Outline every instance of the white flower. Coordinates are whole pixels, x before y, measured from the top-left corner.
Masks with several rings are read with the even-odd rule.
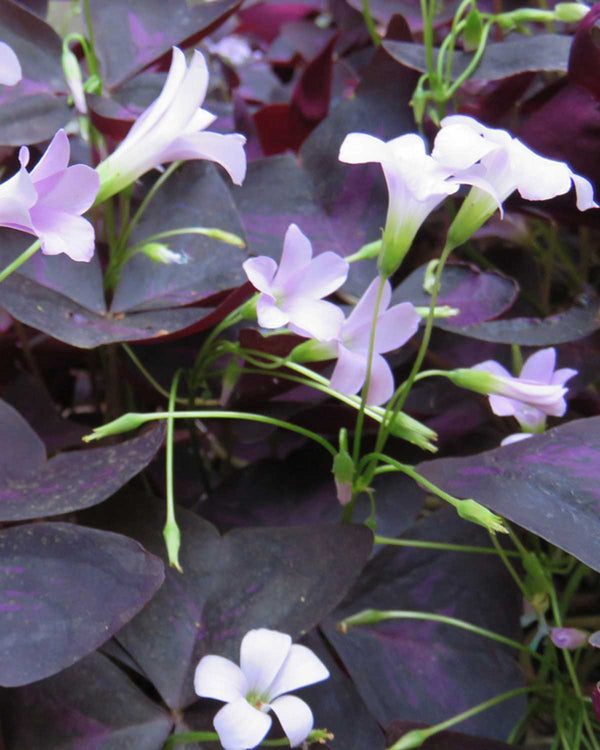
[[[235,184],[242,184],[246,171],[246,160],[243,148],[246,139],[240,134],[222,134],[203,131],[217,118],[201,107],[208,89],[208,70],[204,57],[199,51],[195,51],[188,68],[183,51],[173,46],[173,58],[167,79],[159,97],[140,115],[126,137],[115,151],[96,168],[101,180],[101,188],[96,202],[100,203],[130,184],[147,171],[163,163],[191,159],[208,159],[223,166]]]
[[[474,186],[448,231],[456,246],[465,241],[499,208],[502,215],[502,202],[517,189],[526,200],[547,200],[563,194],[575,186],[577,207],[581,211],[599,207],[593,200],[593,187],[587,179],[573,172],[566,163],[546,158],[537,154],[504,130],[488,128],[473,118],[462,115],[453,115],[442,119],[441,128],[435,139],[432,157],[443,167],[451,171],[459,182]]]
[[[20,63],[16,54],[12,48],[6,42],[0,42],[0,84],[11,86],[16,85],[22,78],[22,71]]]
[[[389,192],[388,210],[383,239],[383,250],[379,265],[382,275],[388,277],[398,266],[411,245],[416,233],[425,219],[447,196],[456,192],[461,182],[450,179],[453,172],[426,154],[424,140],[417,134],[407,134],[385,142],[373,136],[362,133],[349,133],[343,141],[339,154],[339,161],[353,164],[373,162],[381,163]]]
[[[269,731],[272,721],[267,712],[273,709],[292,747],[298,745],[306,739],[313,727],[313,715],[307,704],[299,698],[283,693],[329,678],[328,670],[310,649],[298,644],[293,645],[289,634],[262,628],[249,631],[242,639],[240,653],[240,667],[224,657],[211,654],[202,658],[195,671],[194,686],[198,696],[225,701],[226,705],[214,717],[214,726],[224,750],[245,750],[256,747]]]

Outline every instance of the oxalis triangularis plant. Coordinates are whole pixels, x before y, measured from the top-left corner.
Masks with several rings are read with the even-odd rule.
[[[592,35],[600,10],[575,3],[491,13],[466,0],[440,25],[434,3],[421,3],[422,45],[391,38],[382,42],[377,10],[363,4],[361,19],[377,51],[355,93],[355,110],[374,105],[369,86],[384,88],[393,58],[413,126],[384,139],[375,125],[359,132],[333,111],[311,135],[303,105],[324,65],[330,76],[339,9],[308,19],[296,6],[286,9],[313,34],[332,27],[327,43],[298,79],[288,109],[265,107],[254,114],[266,158],[246,164],[257,133],[222,133],[224,123],[203,106],[210,86],[206,54],[193,46],[237,10],[240,30],[254,29],[255,49],[241,35],[203,41],[227,74],[268,68],[261,35],[267,17],[281,25],[281,5],[82,2],[85,33],[66,33],[61,41],[42,18],[7,0],[0,44],[1,106],[25,121],[27,96],[57,96],[51,62],[59,45],[65,90],[28,143],[50,141],[35,165],[26,144],[0,188],[0,225],[36,240],[24,250],[8,243],[10,259],[0,273],[0,303],[10,312],[25,358],[44,382],[23,323],[82,349],[103,345],[106,414],[129,400],[131,407],[82,436],[88,444],[158,423],[121,443],[62,453],[46,461],[44,444],[7,398],[0,429],[5,440],[4,514],[0,517],[0,747],[221,747],[236,750],[262,745],[378,749],[524,746],[600,750],[600,690],[595,685],[598,614],[577,614],[576,599],[592,591],[598,566],[600,428],[592,376],[584,418],[548,430],[548,417],[565,417],[566,397],[578,371],[556,346],[591,332],[589,316],[488,321],[511,307],[515,285],[494,270],[473,244],[483,236],[505,235],[528,249],[548,277],[560,271],[576,291],[594,274],[587,229],[578,256],[544,218],[544,203],[560,196],[572,224],[595,213],[594,183],[569,163],[538,152],[465,104],[481,69],[494,73],[493,54],[510,64],[512,33],[533,30],[532,61],[512,73],[546,69],[569,38],[568,77],[560,89],[544,92],[539,117],[548,121],[571,101],[575,126],[600,94],[591,70],[600,63]],[[314,205],[290,211],[294,185],[283,179],[283,158],[269,155],[268,122],[286,125],[309,168],[293,160],[284,164],[291,183],[300,169],[344,169],[356,197],[387,183],[387,212],[383,229],[349,220],[331,203],[332,227],[343,228],[335,252],[311,234]],[[308,454],[307,477],[230,450],[232,432],[255,422],[270,435],[292,434]],[[459,438],[486,422],[485,398],[505,435],[484,452],[431,459],[452,431],[435,409],[443,403]],[[194,481],[223,502],[175,507],[181,447],[197,462]],[[131,118],[130,78],[161,62],[166,76],[151,103]],[[244,253],[244,231],[276,217],[268,254]],[[142,481],[122,488],[153,459],[164,441],[164,479],[150,468]],[[425,267],[414,271],[420,236],[436,237]],[[119,372],[129,371],[150,410],[138,410],[135,387],[120,392]],[[436,343],[436,328],[469,343],[464,355],[452,356],[452,338]],[[167,338],[192,341],[182,364],[171,356]],[[202,264],[219,266],[201,294],[194,289]],[[511,344],[512,363],[490,356],[489,342]],[[69,164],[73,135],[92,163]],[[534,201],[530,223],[507,209],[511,198],[523,212]],[[485,270],[453,262],[458,253],[483,262]],[[323,410],[323,423],[284,395]],[[556,34],[555,24],[580,24],[571,38]],[[187,225],[180,217],[210,215],[220,221]],[[237,407],[259,382],[251,411]],[[162,355],[146,364],[142,340]],[[307,487],[326,494],[305,506]],[[124,30],[107,34],[108,13]],[[69,113],[54,135],[47,124]]]

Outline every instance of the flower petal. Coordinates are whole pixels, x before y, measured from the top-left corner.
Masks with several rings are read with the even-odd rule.
[[[353,348],[367,348],[375,308],[380,280],[378,276],[371,283],[350,314],[344,326],[342,335],[345,342]],[[380,314],[387,309],[391,298],[391,285],[387,280],[383,287],[379,308]]]
[[[35,207],[31,212],[35,232],[40,239],[42,252],[49,255],[65,253],[74,261],[87,262],[92,258],[95,247],[95,238],[94,229],[90,222],[82,217],[54,210],[46,211],[42,208]]]
[[[562,385],[568,380],[578,374],[578,371],[570,368],[562,368],[554,372],[550,381],[551,384],[558,384]]]
[[[59,129],[55,135],[43,155],[30,174],[34,183],[53,176],[57,173],[67,168],[70,156],[70,145],[68,137],[64,129]]]
[[[244,698],[240,698],[235,701],[227,704],[214,716],[213,724],[224,750],[244,750],[255,747],[261,742],[268,732],[272,723],[271,717],[250,705]]]
[[[273,259],[267,256],[261,256],[247,260],[241,265],[249,280],[257,290],[266,293],[271,294],[272,285],[273,279],[277,270],[277,264]]]
[[[481,370],[492,373],[494,375],[502,377],[506,377],[511,378],[511,374],[499,363],[493,360],[487,360],[474,366],[472,369],[477,370]]]
[[[0,185],[0,226],[11,226],[15,228],[23,227],[25,231],[33,231],[29,209],[36,204],[37,192],[26,169],[21,168],[13,177]]]
[[[519,378],[549,384],[550,385],[556,362],[556,351],[552,346],[538,351],[531,355],[525,362],[521,370]]]
[[[492,394],[489,397],[490,406],[494,414],[498,416],[510,416],[514,415],[519,404],[517,401],[503,396]]]
[[[293,644],[284,663],[269,688],[270,700],[279,696],[297,689],[323,680],[329,677],[329,671],[317,656],[308,648],[299,644]]]
[[[335,252],[328,251],[321,254],[310,261],[294,285],[293,291],[294,295],[305,295],[315,298],[321,298],[329,295],[339,288],[346,280],[349,270],[349,263]]]
[[[445,167],[454,170],[463,170],[469,168],[481,159],[499,148],[498,144],[492,142],[484,138],[469,124],[451,117],[442,119],[442,127],[436,136],[431,154],[433,158]]]
[[[94,202],[100,186],[100,179],[95,170],[85,165],[77,164],[46,178],[35,182],[35,186],[38,193],[38,206],[42,205],[46,208],[53,208],[79,215],[87,211]]]
[[[509,152],[512,171],[517,188],[522,197],[529,200],[546,200],[565,193],[571,189],[571,171],[565,163],[540,156],[528,148],[517,139],[513,139]]]
[[[282,311],[276,304],[274,300],[267,294],[261,294],[258,299],[256,309],[258,322],[261,327],[269,329],[274,329],[279,328],[287,324],[289,320],[289,316],[287,312]]]
[[[501,446],[505,446],[513,443],[521,441],[528,438],[533,437],[533,433],[514,433],[509,435],[502,440],[500,444]]]
[[[312,730],[314,721],[312,712],[308,705],[302,700],[294,696],[287,695],[276,699],[271,703],[271,707],[278,719],[285,733],[289,740],[291,747],[295,747],[303,742]]]
[[[392,351],[404,345],[417,331],[421,321],[421,317],[410,302],[406,302],[394,306],[380,314],[377,321],[374,350],[378,353],[383,353]]]
[[[292,300],[292,304],[286,304],[285,310],[289,316],[289,328],[300,335],[326,342],[336,338],[339,334],[344,320],[344,316],[342,310],[332,303],[321,300],[304,297]]]
[[[226,170],[234,184],[241,185],[246,173],[246,156],[243,148],[247,138],[238,133],[228,134],[222,134],[210,132],[197,132],[175,138],[157,157],[157,163],[164,163],[178,160],[205,159],[218,163]]]
[[[386,142],[374,136],[363,133],[354,132],[347,135],[341,145],[338,159],[344,163],[359,164],[373,162],[384,162],[389,156]]]
[[[0,84],[11,86],[15,85],[22,79],[22,71],[20,63],[16,54],[10,46],[4,42],[0,42]]]
[[[389,400],[393,394],[394,390],[394,380],[392,371],[387,361],[380,354],[374,353],[371,368],[369,387],[366,400],[367,405],[380,405]]]
[[[241,669],[228,659],[217,655],[207,655],[201,659],[195,671],[194,682],[195,692],[201,697],[217,699],[230,703],[244,697],[248,690],[247,681]]]
[[[583,177],[574,173],[571,173],[571,178],[574,184],[576,193],[576,202],[577,208],[581,211],[587,210],[593,208],[599,208],[598,204],[594,200],[594,191],[593,186],[590,181]]]
[[[288,228],[285,234],[282,253],[277,274],[274,282],[278,288],[283,290],[288,281],[301,271],[304,267],[310,263],[313,253],[312,246],[308,238],[302,232],[296,224],[292,223]]]
[[[283,664],[290,650],[292,640],[289,635],[278,631],[261,628],[248,631],[241,642],[240,655],[240,666],[247,679],[249,691],[263,695],[267,690]]]
[[[338,346],[338,359],[335,367],[330,379],[330,384],[332,388],[342,393],[350,395],[356,394],[364,383],[366,372],[366,354],[352,351],[340,343]]]

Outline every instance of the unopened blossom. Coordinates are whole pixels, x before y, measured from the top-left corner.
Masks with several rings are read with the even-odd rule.
[[[441,128],[435,139],[432,157],[444,168],[450,170],[459,182],[473,186],[450,227],[448,238],[455,246],[465,241],[499,208],[502,213],[502,202],[516,190],[526,200],[547,200],[566,193],[575,186],[577,208],[582,211],[598,207],[594,200],[592,184],[585,178],[573,172],[566,163],[546,158],[537,154],[504,130],[486,127],[473,118],[462,115],[451,115],[441,121]]]
[[[356,394],[365,383],[368,367],[369,346],[380,280],[376,278],[367,289],[343,325],[336,341],[326,345],[332,348],[332,354],[338,359],[330,380],[331,388],[347,394]],[[365,403],[371,405],[379,405],[389,400],[394,391],[394,381],[391,369],[385,358],[381,355],[399,348],[415,334],[422,319],[411,303],[407,302],[396,305],[388,309],[392,294],[391,285],[386,280],[382,291],[376,325],[368,391]]]
[[[526,360],[518,378],[513,376],[498,362],[491,360],[480,363],[471,369],[476,372],[488,373],[492,376],[488,385],[489,401],[493,412],[499,416],[515,416],[524,432],[540,432],[545,428],[546,415],[563,416],[567,408],[564,396],[568,390],[563,385],[578,372],[567,367],[555,371],[556,353],[554,348],[546,348],[535,353]]]
[[[564,627],[556,627],[550,629],[550,638],[556,647],[571,650],[575,650],[583,646],[587,643],[589,634],[582,630],[576,628]]]
[[[16,54],[12,48],[6,42],[0,42],[0,84],[11,86],[17,85],[22,77],[22,71],[20,63]]]
[[[26,170],[29,160],[29,149],[23,145],[19,152],[20,169],[13,177],[0,185],[0,225],[35,235],[40,239],[42,252],[49,255],[65,253],[74,261],[89,261],[94,254],[95,240],[93,225],[81,216],[93,203],[99,188],[99,177],[92,168],[80,164],[69,167],[70,145],[65,131],[61,129],[56,134],[42,157],[31,172]]]
[[[249,280],[260,293],[256,309],[259,326],[272,329],[286,326],[297,334],[326,342],[336,337],[340,330],[344,317],[342,312],[337,306],[322,299],[337,290],[347,279],[349,264],[338,254],[328,251],[314,258],[310,241],[295,224],[290,224],[285,236],[282,255],[279,265],[270,257],[262,256],[244,261],[243,268]]]
[[[373,136],[362,133],[350,133],[345,138],[338,153],[340,161],[353,164],[373,162],[381,163],[389,192],[389,201],[382,250],[379,259],[379,270],[386,279],[397,269],[412,243],[417,231],[430,213],[449,195],[458,191],[459,183],[451,178],[452,172],[426,153],[424,141],[418,134],[407,134],[386,142]]]
[[[202,697],[225,701],[226,705],[216,714],[213,723],[224,750],[244,750],[258,746],[269,731],[272,721],[268,713],[271,709],[275,713],[292,747],[297,746],[305,740],[313,728],[313,716],[308,704],[296,697],[285,693],[329,678],[329,671],[311,650],[299,644],[293,644],[290,635],[276,631],[262,628],[249,631],[242,640],[240,652],[240,666],[221,656],[209,655],[202,658],[195,672],[194,685],[196,693]]]
[[[199,51],[195,51],[188,67],[183,51],[173,46],[173,56],[167,79],[159,96],[138,118],[126,137],[114,152],[97,167],[101,180],[101,188],[96,202],[101,202],[130,184],[149,170],[161,164],[178,160],[205,159],[216,162],[225,168],[234,183],[238,185],[242,183],[246,170],[246,158],[243,148],[246,139],[240,134],[222,134],[204,131],[217,117],[201,107],[208,88],[208,70],[205,59]]]

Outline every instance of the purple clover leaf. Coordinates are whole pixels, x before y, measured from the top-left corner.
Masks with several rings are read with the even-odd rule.
[[[377,320],[369,387],[366,402],[370,405],[379,405],[389,400],[394,391],[394,381],[392,372],[386,360],[381,355],[399,348],[417,332],[421,318],[413,305],[407,302],[396,305],[388,309],[392,294],[391,285],[387,280],[383,287]],[[337,362],[330,381],[331,387],[343,393],[356,394],[364,383],[366,378],[368,362],[369,344],[380,279],[376,278],[369,286],[343,325],[337,340]]]
[[[16,54],[12,48],[6,42],[0,42],[0,84],[11,86],[17,85],[22,77],[22,71],[20,63]]]
[[[494,413],[499,416],[515,416],[524,432],[542,432],[545,427],[546,415],[563,416],[567,407],[564,396],[568,390],[563,384],[578,373],[575,369],[563,368],[555,371],[556,351],[551,347],[539,351],[530,356],[525,362],[518,378],[513,377],[502,365],[495,361],[489,360],[476,365],[473,369],[487,372],[499,378],[500,384],[496,393],[489,396],[490,405]]]
[[[11,178],[0,185],[0,225],[35,235],[40,239],[42,252],[49,255],[64,253],[76,261],[89,261],[94,254],[95,240],[93,225],[81,216],[93,203],[99,188],[99,177],[92,168],[80,164],[69,167],[70,145],[65,131],[61,129],[57,132],[43,156],[31,172],[26,170],[29,160],[29,149],[23,145],[19,152],[20,170]]]
[[[258,746],[273,724],[268,712],[273,709],[292,747],[301,744],[313,728],[313,716],[310,708],[303,700],[285,693],[329,678],[328,670],[316,655],[305,646],[293,644],[290,635],[276,631],[262,628],[248,631],[242,640],[240,650],[240,667],[224,657],[211,654],[202,658],[195,672],[194,687],[199,696],[225,701],[226,705],[215,716],[214,725],[224,750],[244,750]]]
[[[345,281],[348,274],[349,264],[336,253],[328,251],[314,258],[310,241],[295,224],[291,224],[286,232],[280,264],[265,255],[244,261],[243,268],[251,283],[260,293],[256,308],[259,325],[264,328],[272,329],[287,326],[297,334],[323,341],[330,341],[338,335],[344,318],[342,311],[335,305],[321,299],[337,290]]]
[[[101,180],[101,187],[97,199],[98,204],[133,182],[144,173],[161,164],[178,160],[205,159],[218,163],[227,171],[234,183],[240,185],[245,177],[246,159],[243,148],[246,138],[240,134],[222,134],[203,131],[217,118],[209,112],[201,108],[207,91],[209,75],[205,59],[199,51],[195,51],[188,68],[184,54],[178,47],[173,47],[173,56],[167,79],[159,96],[138,118],[126,137],[114,152],[96,168]]]

